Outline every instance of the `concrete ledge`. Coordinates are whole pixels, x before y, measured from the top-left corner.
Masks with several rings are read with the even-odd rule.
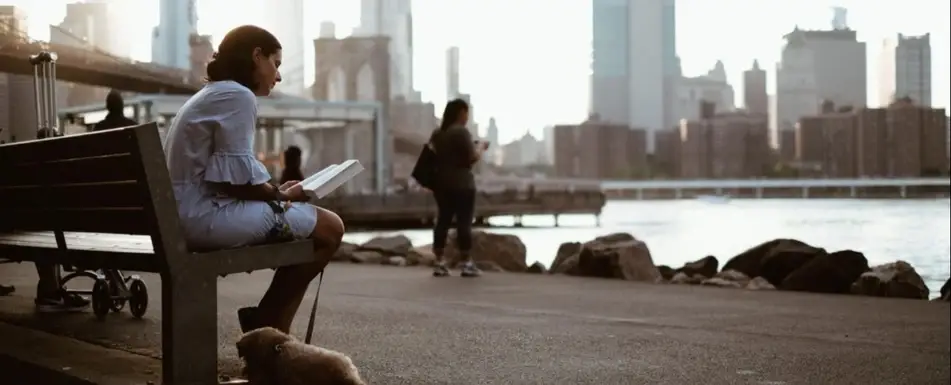
[[[104,347],[57,335],[0,322],[0,371],[5,379],[0,382],[13,381],[22,381],[22,385],[31,384],[58,385],[122,385],[154,383],[161,383],[161,362],[153,358]]]

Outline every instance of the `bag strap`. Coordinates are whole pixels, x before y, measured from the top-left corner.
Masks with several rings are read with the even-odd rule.
[[[314,302],[310,313],[309,318],[307,329],[305,337],[305,343],[310,344],[312,339],[315,323],[315,319],[316,313],[318,306],[320,289],[324,275],[324,271],[321,271],[319,274],[317,290],[315,294]]]

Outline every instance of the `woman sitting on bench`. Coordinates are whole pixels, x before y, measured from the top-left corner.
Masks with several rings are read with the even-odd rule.
[[[264,165],[256,159],[253,148],[257,121],[257,96],[267,96],[280,79],[279,69],[282,59],[281,45],[272,33],[254,26],[241,26],[230,31],[221,41],[212,61],[207,66],[208,84],[185,103],[171,123],[164,144],[168,168],[173,184],[184,234],[191,249],[226,249],[265,243],[310,238],[314,241],[315,258],[312,264],[278,268],[258,307],[240,308],[238,315],[242,330],[247,331],[267,326],[288,332],[310,282],[322,271],[341,242],[345,227],[340,218],[333,212],[305,203],[308,199],[296,180],[275,187],[269,183],[271,177]]]

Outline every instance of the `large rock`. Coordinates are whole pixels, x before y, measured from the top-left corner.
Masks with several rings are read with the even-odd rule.
[[[951,284],[951,278],[949,278],[942,286],[940,289],[940,299],[944,301],[951,301],[951,288],[949,288],[949,284]]]
[[[526,273],[537,274],[543,274],[547,272],[547,267],[546,269],[545,265],[540,262],[535,262],[529,266],[526,270]]]
[[[686,274],[689,276],[697,276],[697,275],[710,278],[716,275],[719,269],[719,262],[715,256],[707,256],[695,261],[685,263],[681,268],[674,270],[675,274],[681,272]]]
[[[512,272],[523,272],[527,269],[526,256],[526,245],[515,235],[499,234],[480,231],[474,231],[472,235],[472,249],[469,254],[476,262],[483,261],[493,262],[495,266],[505,271]],[[451,267],[460,261],[460,256],[456,244],[455,230],[450,234],[444,256]]]
[[[657,268],[661,276],[664,281],[668,281],[672,280],[674,276],[676,276],[678,272],[674,269],[666,265],[658,265]]]
[[[768,280],[773,286],[780,286],[783,280],[791,273],[804,265],[817,255],[825,254],[824,250],[793,239],[776,239],[756,246],[733,257],[723,267],[723,271],[732,270],[740,272],[749,277],[762,277]]]
[[[800,245],[809,246],[801,241],[790,239],[776,239],[761,244],[751,248],[731,258],[722,266],[722,271],[733,270],[741,272],[745,275],[752,277],[760,276],[761,268],[763,261],[767,255],[777,248],[783,248]]]
[[[617,233],[597,238],[582,245],[580,252],[564,259],[557,266],[556,272],[579,276],[623,279],[624,280],[655,282],[661,280],[660,273],[654,264],[648,247],[645,243],[626,233]]]
[[[413,246],[411,240],[404,235],[399,234],[397,235],[379,236],[371,239],[358,247],[359,250],[366,251],[373,251],[378,252],[386,256],[405,256]]]
[[[406,256],[407,266],[414,266],[419,265],[426,266],[432,266],[436,259],[435,255],[432,250],[432,245],[423,245],[425,246],[420,246],[410,249]]]
[[[801,267],[790,274],[782,281],[780,288],[786,290],[842,294],[849,293],[851,285],[864,273],[869,270],[868,261],[862,253],[851,250],[844,250],[829,254],[822,254],[815,257]]]
[[[870,271],[864,273],[851,285],[851,293],[856,294],[874,296],[919,299],[927,299],[930,291],[923,280],[911,265],[904,261],[895,262],[872,267]]]
[[[575,258],[571,265],[578,263],[576,259],[581,250],[582,246],[581,242],[567,242],[561,244],[558,249],[555,257],[549,269],[550,272],[555,273],[564,273],[566,269],[561,267],[570,259]]]
[[[751,281],[750,277],[740,271],[734,270],[724,270],[713,277],[702,281],[701,284],[707,286],[712,286],[730,288],[745,288]]]
[[[354,244],[346,242],[342,242],[332,257],[331,261],[351,261],[351,254],[356,251],[358,246]]]

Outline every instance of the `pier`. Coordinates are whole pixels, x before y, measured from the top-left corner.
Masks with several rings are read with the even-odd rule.
[[[429,192],[380,195],[348,195],[324,198],[318,204],[339,214],[349,228],[407,228],[428,227],[432,225],[435,219],[437,210],[435,201]],[[515,218],[515,225],[520,227],[522,215],[553,215],[557,227],[559,216],[565,214],[588,214],[599,217],[606,201],[605,194],[599,190],[567,191],[548,190],[542,191],[510,189],[496,192],[478,191],[476,199],[476,210],[475,217],[477,225],[486,225],[489,218],[499,216],[511,216]]]

